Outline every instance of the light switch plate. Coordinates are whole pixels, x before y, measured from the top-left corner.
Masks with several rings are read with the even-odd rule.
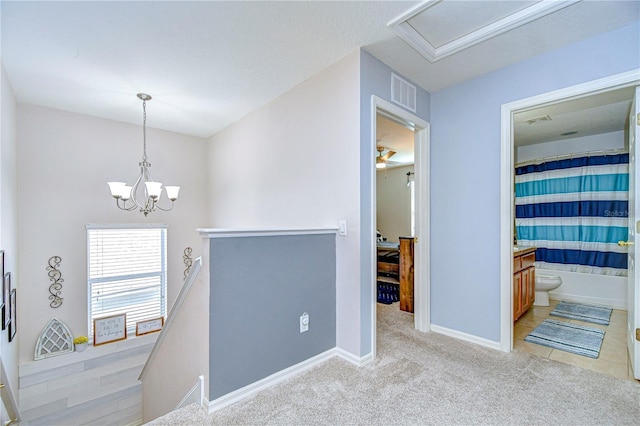
[[[347,236],[348,235],[347,222],[346,220],[343,220],[339,221],[339,235],[343,236]]]

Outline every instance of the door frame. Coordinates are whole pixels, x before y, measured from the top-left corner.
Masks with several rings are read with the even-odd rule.
[[[403,109],[383,99],[373,95],[371,99],[371,144],[369,150],[371,164],[375,164],[376,144],[376,114],[379,109],[414,125],[414,165],[415,179],[417,187],[415,205],[416,229],[415,233],[418,240],[415,244],[414,255],[414,323],[416,329],[423,332],[430,331],[430,306],[429,302],[430,288],[430,257],[429,253],[430,243],[430,213],[429,209],[430,191],[429,183],[430,169],[429,155],[430,151],[430,123]],[[371,345],[373,358],[375,361],[377,350],[377,314],[376,310],[377,298],[377,262],[376,245],[372,243],[370,252],[362,255],[368,255],[371,261]],[[371,216],[370,220],[371,226],[367,233],[373,242],[376,238],[376,168],[371,166],[371,204],[370,208]]]
[[[519,112],[538,107],[545,104],[551,104],[627,87],[640,85],[640,68],[630,71],[553,91],[508,103],[501,105],[501,166],[500,189],[500,257],[501,270],[500,277],[501,288],[500,313],[500,350],[507,352],[513,351],[513,311],[512,307],[513,293],[513,245],[514,231],[513,227],[514,213],[513,199],[514,187],[514,173],[513,114]]]

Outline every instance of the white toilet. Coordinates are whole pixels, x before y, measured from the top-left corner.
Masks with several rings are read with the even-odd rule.
[[[535,276],[535,297],[534,306],[549,306],[549,291],[555,290],[557,288],[562,284],[562,279],[558,276],[540,274],[536,273]]]

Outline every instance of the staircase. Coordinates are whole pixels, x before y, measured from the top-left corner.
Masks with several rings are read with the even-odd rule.
[[[139,379],[142,383],[142,406],[143,420],[146,422],[168,413],[177,406],[186,405],[195,398],[201,400],[204,396],[204,381],[208,374],[208,344],[209,290],[208,283],[205,279],[206,274],[201,274],[202,258],[200,257],[194,261],[190,271],[168,315],[167,319],[141,372]],[[193,380],[199,381],[193,386]],[[182,350],[174,350],[177,346]]]

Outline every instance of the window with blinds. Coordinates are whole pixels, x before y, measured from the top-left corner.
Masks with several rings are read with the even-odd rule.
[[[88,305],[89,335],[91,340],[93,335],[93,319],[126,313],[127,335],[135,335],[136,322],[166,315],[166,226],[149,228],[122,228],[87,226],[88,254]]]

